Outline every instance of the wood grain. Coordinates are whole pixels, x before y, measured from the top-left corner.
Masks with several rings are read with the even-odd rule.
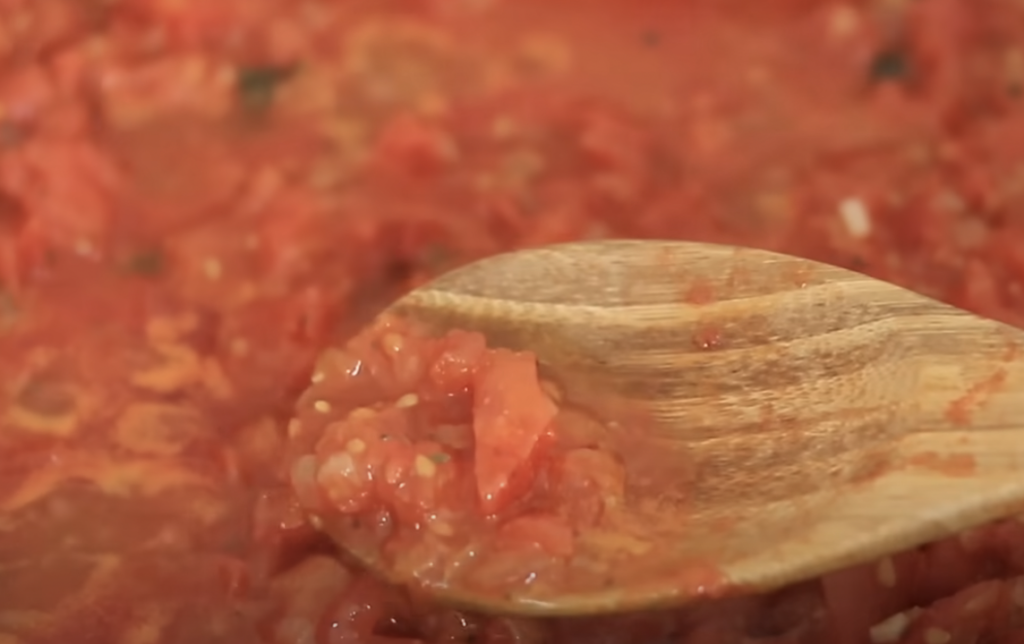
[[[763,251],[685,242],[604,241],[543,248],[492,257],[450,273],[397,301],[390,311],[438,329],[461,328],[484,332],[492,345],[535,351],[544,369],[566,384],[569,396],[611,417],[642,407],[656,428],[648,438],[680,453],[680,491],[689,495],[696,518],[680,522],[672,548],[636,565],[652,569],[651,581],[555,598],[509,597],[506,604],[484,608],[514,612],[576,614],[685,603],[700,593],[679,582],[673,571],[703,558],[715,561],[732,588],[749,591],[770,589],[935,539],[976,524],[1024,510],[1024,332],[974,315],[887,283],[832,266]],[[452,597],[471,604],[473,597]]]

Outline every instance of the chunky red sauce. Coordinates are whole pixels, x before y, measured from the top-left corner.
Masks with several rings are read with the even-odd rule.
[[[352,552],[412,586],[463,597],[549,601],[555,596],[649,582],[651,570],[664,574],[668,554],[664,540],[674,524],[685,522],[686,496],[672,493],[683,488],[687,463],[682,452],[645,439],[643,426],[602,419],[562,399],[558,386],[539,377],[535,355],[487,347],[483,335],[459,330],[433,338],[405,320],[382,318],[343,346],[322,353],[290,427],[294,456],[289,479],[313,524]],[[668,572],[679,580],[699,570],[706,579],[714,570],[714,561],[691,562]]]
[[[688,611],[557,622],[499,618],[422,605],[359,571],[312,529],[290,488],[289,421],[322,349],[342,343],[395,295],[448,268],[501,250],[583,238],[630,236],[724,241],[782,250],[855,268],[1006,322],[1024,326],[1023,9],[1014,0],[706,0],[587,3],[587,10],[542,0],[118,0],[0,0],[0,643],[236,644],[651,642],[805,644],[1020,642],[1024,612],[1024,524],[1012,519],[773,594],[714,603]],[[698,345],[717,342],[711,328],[694,336]]]

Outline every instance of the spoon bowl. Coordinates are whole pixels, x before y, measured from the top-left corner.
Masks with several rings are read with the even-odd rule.
[[[768,590],[882,556],[1024,510],[1024,332],[855,272],[773,252],[700,243],[645,241],[599,241],[534,249],[490,257],[447,274],[397,300],[386,313],[414,321],[433,332],[462,329],[483,333],[491,346],[535,352],[541,369],[563,385],[565,397],[604,417],[646,425],[635,437],[675,462],[672,484],[631,495],[638,526],[649,525],[654,550],[631,556],[628,575],[553,594],[532,594],[528,588],[486,598],[454,587],[439,593],[440,599],[492,612],[555,615],[578,615],[682,605],[706,597]],[[372,551],[361,551],[350,532],[328,528],[336,540],[373,568],[382,567]],[[408,582],[386,570],[380,571],[395,582]]]

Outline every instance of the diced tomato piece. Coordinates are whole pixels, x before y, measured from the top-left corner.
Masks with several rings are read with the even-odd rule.
[[[542,390],[538,377],[535,357],[528,353],[516,353],[499,349],[490,354],[487,361],[480,367],[474,392],[475,468],[479,499],[484,512],[494,513],[506,506],[529,482],[529,469],[537,448],[548,431],[557,411],[555,404]]]

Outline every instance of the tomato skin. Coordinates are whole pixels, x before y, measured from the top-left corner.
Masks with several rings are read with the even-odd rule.
[[[525,490],[535,473],[535,458],[549,433],[550,425],[557,412],[557,408],[541,389],[537,375],[535,358],[528,354],[514,354],[510,351],[498,349],[489,355],[489,359],[479,368],[474,386],[473,426],[476,443],[474,458],[479,501],[484,512],[489,514],[499,511]]]

